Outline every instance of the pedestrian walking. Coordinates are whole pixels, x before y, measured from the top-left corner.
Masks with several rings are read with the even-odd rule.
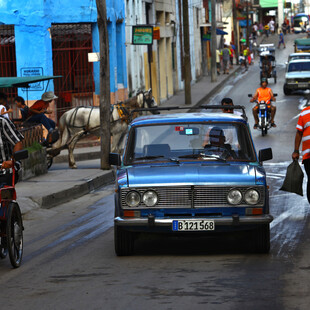
[[[269,22],[269,27],[271,34],[274,34],[275,32],[275,23],[272,18]]]
[[[217,74],[220,75],[220,67],[221,69],[220,58],[221,54],[219,50],[217,48],[216,50],[216,60]]]
[[[282,30],[280,30],[279,33],[279,42],[278,47],[279,49],[282,43],[285,49],[286,47],[284,41],[284,36]]]
[[[223,74],[229,74],[229,69],[228,64],[230,60],[230,53],[231,55],[230,49],[229,49],[227,44],[224,44],[224,50],[223,48],[221,55],[222,53],[223,63]]]
[[[267,38],[269,35],[269,26],[267,23],[264,27],[264,31]]]
[[[300,155],[299,150],[302,141],[302,162],[304,166],[308,179],[307,186],[307,199],[310,204],[310,126],[308,125],[310,121],[310,107],[305,107],[300,114],[296,128],[297,130],[295,137],[294,150],[292,154],[292,160],[298,160]]]

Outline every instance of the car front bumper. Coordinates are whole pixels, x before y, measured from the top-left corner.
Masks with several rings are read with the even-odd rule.
[[[269,214],[263,214],[265,215],[253,216],[244,216],[240,217],[237,215],[233,215],[232,217],[218,218],[190,218],[186,217],[182,218],[155,218],[154,216],[150,216],[146,218],[128,218],[116,217],[114,220],[115,225],[119,226],[138,227],[136,226],[155,227],[165,227],[169,226],[172,227],[173,221],[178,220],[209,220],[214,221],[216,226],[227,226],[250,225],[255,225],[268,224],[273,221],[273,216]]]
[[[304,83],[286,83],[285,86],[287,89],[294,90],[305,90],[310,89],[310,83],[306,83],[306,82]]]

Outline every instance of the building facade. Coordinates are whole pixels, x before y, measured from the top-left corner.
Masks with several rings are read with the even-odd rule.
[[[129,96],[135,95],[138,90],[146,90],[151,88],[156,101],[160,103],[165,101],[179,90],[184,89],[182,72],[183,64],[183,49],[184,45],[183,30],[183,14],[182,1],[178,0],[125,0],[126,14],[126,45],[128,77],[128,86]],[[191,76],[193,83],[202,73],[202,59],[200,26],[202,2],[190,0],[188,9],[189,13],[191,66]],[[153,26],[156,33],[152,46],[142,46],[132,45],[132,26],[146,24]]]
[[[0,59],[6,59],[6,61],[0,61],[0,76],[62,75],[62,77],[48,84],[45,82],[40,85],[35,85],[28,90],[27,95],[30,102],[39,99],[44,91],[53,89],[59,97],[57,101],[57,114],[55,119],[72,106],[97,104],[100,91],[99,87],[99,62],[88,62],[88,53],[99,53],[99,35],[97,23],[96,0],[77,0],[73,1],[57,0],[0,0],[0,28],[1,42]],[[123,0],[107,0],[107,9],[110,59],[110,74],[111,96],[112,102],[122,100],[127,97],[127,82],[125,36],[125,12]],[[4,55],[5,48],[9,44],[14,46],[15,55]],[[25,98],[26,90],[20,88],[17,93]],[[5,67],[10,61],[15,63],[16,69],[11,64],[10,68]]]

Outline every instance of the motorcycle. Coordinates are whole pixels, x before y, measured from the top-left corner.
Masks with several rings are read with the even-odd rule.
[[[266,102],[267,101],[262,101],[258,102],[257,100],[255,101],[258,106],[258,120],[259,118],[258,129],[262,131],[261,132],[262,136],[263,136],[267,135],[268,131],[271,127],[271,111],[268,107],[269,104],[270,106],[271,100]],[[248,97],[252,98],[252,94],[248,94]],[[274,94],[275,98],[277,95],[278,94]]]

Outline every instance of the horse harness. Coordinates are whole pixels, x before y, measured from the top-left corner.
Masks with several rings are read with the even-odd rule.
[[[119,103],[112,104],[111,107],[111,117],[112,115],[113,109],[116,108],[119,116],[120,118],[115,120],[111,119],[111,123],[114,123],[119,121],[129,123],[130,118],[130,114],[128,110],[123,102],[117,102]]]

